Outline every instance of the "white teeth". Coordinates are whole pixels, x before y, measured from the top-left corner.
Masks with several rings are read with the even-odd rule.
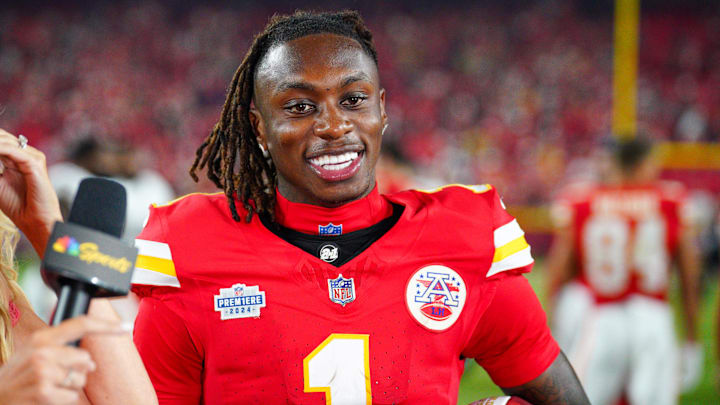
[[[328,165],[324,166],[325,169],[330,170],[339,170],[347,167],[353,162],[348,161],[343,163],[332,165]]]
[[[340,155],[323,155],[309,160],[311,164],[318,166],[323,166],[324,169],[329,170],[339,170],[343,169],[347,167],[359,156],[358,152],[347,152]]]

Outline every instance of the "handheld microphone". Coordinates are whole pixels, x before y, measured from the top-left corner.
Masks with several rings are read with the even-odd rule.
[[[138,249],[128,245],[120,239],[124,228],[126,209],[126,192],[122,184],[103,178],[87,178],[81,182],[67,222],[56,222],[47,246],[42,264],[42,275],[46,284],[58,294],[58,302],[50,324],[55,325],[64,320],[87,313],[91,297],[102,297],[124,296],[128,293]]]

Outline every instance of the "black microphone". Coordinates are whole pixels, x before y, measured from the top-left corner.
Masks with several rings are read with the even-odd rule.
[[[44,255],[42,266],[43,280],[58,294],[58,302],[50,324],[55,325],[64,320],[87,313],[91,297],[101,297],[123,296],[128,294],[138,249],[128,245],[120,239],[124,228],[126,212],[126,191],[122,185],[114,181],[102,178],[87,178],[80,183],[67,223],[56,222]]]

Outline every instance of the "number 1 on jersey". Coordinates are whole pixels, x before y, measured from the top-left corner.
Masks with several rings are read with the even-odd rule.
[[[352,405],[365,404],[370,405],[372,401],[369,367],[369,335],[355,334],[332,334],[303,359],[304,392],[325,392],[327,405]]]

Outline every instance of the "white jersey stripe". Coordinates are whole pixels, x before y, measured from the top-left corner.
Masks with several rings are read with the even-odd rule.
[[[477,403],[476,401],[477,405],[507,405],[511,397],[507,396],[503,396],[499,397],[491,397],[483,399],[478,402]]]
[[[524,235],[524,233],[517,222],[514,218],[512,221],[494,230],[494,247],[499,248],[516,239]]]
[[[172,257],[169,245],[165,243],[147,240],[139,239],[135,239],[135,245],[139,250],[139,255],[148,256],[159,258],[163,259],[172,260]]]
[[[169,245],[165,243],[150,240],[136,239],[134,244],[139,250],[138,258],[132,280],[132,284],[163,286],[180,287],[180,283],[176,275]]]
[[[179,281],[176,277],[141,268],[135,268],[132,279],[132,284],[143,285],[161,286],[180,287]]]
[[[492,264],[486,275],[487,278],[503,271],[524,267],[534,262],[530,252],[530,247],[528,247],[499,261]]]

